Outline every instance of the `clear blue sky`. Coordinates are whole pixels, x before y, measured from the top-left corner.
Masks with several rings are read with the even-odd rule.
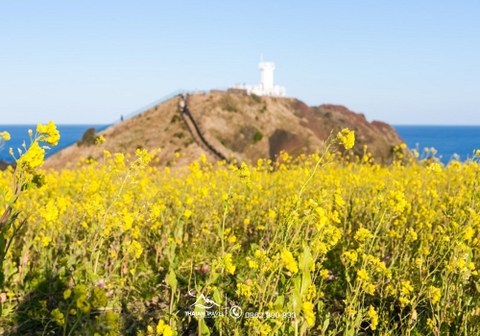
[[[344,105],[353,111],[364,113],[368,120],[380,120],[395,124],[480,124],[480,1],[403,0],[361,1],[211,1],[109,1],[4,1],[0,1],[0,124],[8,124],[44,122],[51,119],[59,123],[109,123],[177,89],[208,89],[228,87],[236,83],[258,84],[259,80],[258,62],[262,51],[265,59],[276,62],[275,83],[286,87],[288,96],[295,97],[313,106],[328,103]]]

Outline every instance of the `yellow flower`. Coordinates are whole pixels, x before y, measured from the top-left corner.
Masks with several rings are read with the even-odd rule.
[[[308,286],[307,292],[305,296],[306,300],[311,300],[315,298],[317,294],[316,286],[312,284]]]
[[[404,297],[400,297],[399,299],[401,308],[403,309],[404,308],[410,303],[410,300],[409,299]]]
[[[398,191],[389,191],[386,196],[387,202],[386,206],[394,212],[401,213],[405,210],[404,209],[408,206],[408,203],[403,192],[396,190]]]
[[[406,237],[406,243],[409,243],[417,240],[418,237],[417,234],[413,228],[409,228]]]
[[[432,165],[431,163],[427,169],[429,171],[436,173],[440,173],[442,170],[442,166],[440,164],[436,163],[432,163]]]
[[[237,286],[238,292],[240,295],[245,297],[248,298],[252,295],[252,290],[251,292],[252,287],[249,285],[241,283],[238,283]]]
[[[0,137],[1,137],[6,141],[10,140],[11,138],[9,133],[5,131],[0,133]]]
[[[64,314],[58,309],[60,308],[55,308],[55,309],[51,311],[51,315],[53,319],[58,325],[63,326],[65,322],[64,319]]]
[[[125,155],[122,153],[115,153],[114,156],[114,162],[119,166],[124,166],[125,162]]]
[[[373,237],[373,235],[369,230],[364,228],[360,228],[356,233],[354,237],[354,239],[358,241],[359,243],[363,243],[364,241]]]
[[[430,298],[432,304],[435,304],[440,300],[441,296],[441,289],[434,286],[430,286],[428,290],[428,294]]]
[[[66,289],[63,294],[63,296],[65,300],[69,299],[72,293],[72,290],[70,289]]]
[[[42,165],[44,161],[44,157],[45,153],[44,149],[40,147],[37,141],[34,141],[28,150],[25,154],[21,156],[17,163],[20,166],[24,165],[30,169],[33,169]]]
[[[330,220],[328,219],[326,211],[322,208],[320,207],[316,207],[315,209],[315,213],[316,211],[318,218],[318,222],[315,224],[318,230],[322,229],[328,222]],[[335,196],[337,196],[336,194]]]
[[[151,153],[150,153],[145,149],[136,149],[135,154],[137,158],[135,162],[141,167],[146,167],[150,163],[153,158],[155,154],[155,151]]]
[[[348,129],[349,128],[344,128],[338,133],[336,138],[345,148],[346,149],[350,149],[354,146],[355,142],[355,137],[354,132]]]
[[[368,272],[364,269],[362,269],[357,271],[357,275],[359,279],[365,281],[369,281],[370,278],[369,277]]]
[[[402,281],[401,284],[401,294],[407,296],[411,293],[412,293],[414,289],[412,285],[411,286],[410,281]]]
[[[102,145],[106,141],[103,135],[98,136],[95,140],[95,144],[98,146]]]
[[[134,254],[136,259],[139,259],[142,254],[143,250],[143,249],[139,242],[135,240],[133,240],[129,245],[127,250],[128,250],[129,253],[133,253]]]
[[[57,145],[60,138],[60,135],[53,121],[51,121],[46,125],[38,124],[36,129],[40,136],[38,140],[40,141],[44,141],[53,146]]]
[[[321,269],[323,270],[320,270],[319,274],[322,279],[326,279],[329,278],[330,274],[329,276],[329,271],[325,269]]]
[[[374,295],[376,287],[371,283],[367,283],[369,282],[362,284],[362,288],[365,292],[366,293],[370,295]]]
[[[173,334],[171,327],[162,320],[160,320],[156,327],[156,331],[157,335],[170,336],[174,335]]]
[[[90,310],[90,304],[87,299],[86,295],[82,295],[77,299],[76,304],[77,308],[84,313],[88,313]]]
[[[464,238],[466,241],[471,241],[475,233],[475,231],[472,227],[469,226],[465,229]]]
[[[156,331],[157,335],[170,336],[174,335],[173,334],[171,327],[162,320],[160,320],[156,327]]]
[[[369,309],[367,314],[370,319],[370,326],[372,330],[376,330],[378,323],[378,315],[374,308],[370,304]]]
[[[52,238],[48,237],[43,237],[41,241],[42,241],[42,244],[44,247],[48,247],[49,246],[51,241],[52,241]]]
[[[224,262],[227,273],[234,274],[236,267],[233,263],[232,260],[232,255],[231,253],[227,253],[224,257]]]
[[[192,211],[188,209],[187,208],[184,212],[184,216],[187,218],[190,218],[192,214]]]
[[[335,194],[334,196],[334,200],[336,205],[341,208],[345,206],[345,202],[340,194]]]
[[[315,315],[313,311],[314,306],[313,305],[311,302],[307,301],[302,304],[302,310],[304,314],[305,319],[307,322],[308,326],[312,327],[315,323]]]
[[[427,320],[427,324],[429,327],[430,328],[433,330],[435,329],[435,324],[434,320],[433,320],[429,318]]]
[[[260,335],[265,336],[270,335],[271,331],[271,327],[267,324],[263,323],[261,323],[259,330]]]
[[[240,171],[239,171],[241,180],[242,179],[249,180],[251,175],[251,171],[250,173],[249,166],[244,162],[242,162]]]
[[[294,274],[298,272],[298,269],[296,261],[293,256],[291,252],[285,249],[284,249],[281,254],[281,259],[283,263],[287,268],[290,272],[294,273]]]
[[[58,209],[55,204],[54,200],[53,199],[48,201],[48,202],[44,208],[39,209],[39,213],[40,217],[44,218],[46,222],[52,223],[58,219],[59,212]]]
[[[168,325],[166,325],[163,332],[163,336],[172,336],[173,334],[173,332],[170,326]]]
[[[345,256],[346,261],[352,264],[356,263],[358,259],[358,255],[357,251],[353,250],[349,250],[351,251],[345,251],[343,254],[344,258]]]
[[[395,288],[390,284],[388,284],[385,289],[385,294],[386,296],[390,296],[395,294]]]
[[[256,261],[252,260],[248,260],[248,264],[249,268],[254,269],[258,269],[258,263]]]

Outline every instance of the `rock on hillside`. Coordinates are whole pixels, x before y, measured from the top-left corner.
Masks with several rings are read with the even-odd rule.
[[[365,144],[377,162],[388,163],[392,158],[392,148],[404,142],[392,127],[384,123],[376,121],[371,123],[366,120],[364,115],[355,113],[342,106],[326,105],[311,107],[294,98],[261,97],[240,92],[211,91],[207,94],[189,95],[188,104],[191,113],[207,141],[219,152],[228,158],[231,154],[239,161],[255,162],[258,158],[270,158],[274,160],[279,152],[283,150],[293,155],[304,153],[311,153],[325,148],[325,142],[329,135],[347,127],[355,131],[356,136],[355,153],[362,156]],[[204,152],[211,161],[216,159],[212,153],[197,144],[187,128],[178,110],[178,98],[174,98],[155,107],[133,118],[111,127],[101,133],[107,141],[99,147],[84,145],[74,145],[64,149],[46,160],[45,166],[58,169],[75,167],[80,158],[92,158],[100,160],[104,149],[111,152],[134,153],[137,148],[155,149],[162,148],[157,165],[161,166],[170,165],[175,161],[177,166],[183,166],[198,158]],[[182,153],[179,158],[174,157],[176,152]]]
[[[12,166],[14,169],[16,165],[15,163],[11,163],[0,160],[0,171],[2,171],[8,169],[9,166]]]

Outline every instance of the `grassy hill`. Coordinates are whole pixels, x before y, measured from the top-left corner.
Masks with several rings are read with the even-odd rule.
[[[334,134],[344,127],[354,130],[356,135],[356,144],[353,150],[356,155],[363,155],[365,144],[377,162],[387,163],[391,160],[393,147],[403,142],[392,127],[384,123],[376,121],[369,123],[363,114],[355,113],[342,106],[326,105],[311,107],[296,99],[247,95],[241,91],[224,92],[220,91],[212,91],[207,94],[191,94],[188,99],[188,106],[205,139],[219,152],[226,157],[234,157],[239,161],[254,162],[260,158],[269,158],[275,160],[278,153],[283,150],[295,156],[302,153],[311,153],[325,148],[325,141],[332,132]],[[136,149],[143,148],[151,150],[161,148],[156,165],[160,166],[171,165],[175,160],[177,166],[184,166],[204,153],[210,161],[217,159],[210,151],[198,145],[190,133],[178,109],[178,98],[173,98],[142,113],[133,118],[111,127],[101,133],[107,141],[99,147],[92,145],[74,145],[59,152],[48,159],[45,166],[57,169],[74,167],[80,158],[100,159],[105,148],[111,152],[134,153]]]

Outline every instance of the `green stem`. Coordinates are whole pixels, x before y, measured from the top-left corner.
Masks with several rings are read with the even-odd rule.
[[[69,313],[73,303],[73,299],[72,301],[68,306],[66,311],[66,315],[65,319],[63,335],[66,336],[67,334],[67,325]]]
[[[129,170],[123,181],[118,193],[117,194],[106,210],[103,217],[101,225],[102,229],[105,225],[106,219],[108,214],[115,203],[119,198],[124,188],[125,184],[129,177],[133,169],[129,169]],[[100,240],[100,243],[94,247],[93,251],[98,251],[95,260],[94,270],[93,272],[96,276],[97,272],[98,262],[101,252],[101,249],[103,245],[104,241],[104,236],[103,234]],[[101,232],[101,230],[98,231]]]
[[[77,318],[73,326],[72,327],[72,328],[68,334],[68,336],[72,335],[73,331],[74,331],[80,320],[80,314],[77,314]]]
[[[51,319],[46,325],[44,328],[43,333],[42,331],[42,336],[44,336],[49,324],[53,321]],[[43,318],[42,321],[43,323]]]
[[[297,209],[298,208],[298,204],[300,200],[305,188],[314,176],[321,162],[322,162],[325,155],[329,150],[331,146],[331,143],[330,143],[325,150],[322,155],[317,162],[312,172],[308,178],[304,183],[301,188],[299,192],[298,197],[296,208]]]

